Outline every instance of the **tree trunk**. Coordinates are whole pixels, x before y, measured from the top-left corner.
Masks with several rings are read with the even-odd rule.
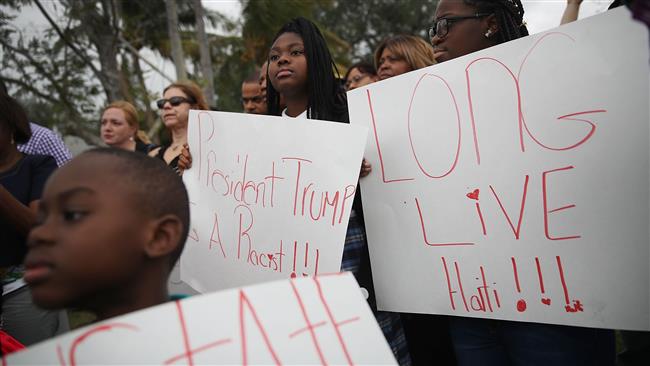
[[[117,55],[119,52],[116,31],[114,27],[115,15],[111,0],[102,0],[99,8],[95,7],[95,3],[88,3],[77,0],[73,3],[83,9],[87,15],[86,17],[79,19],[81,21],[90,41],[97,49],[101,72],[104,76],[100,80],[105,90],[108,103],[125,98],[123,88],[121,72],[117,60]]]
[[[200,54],[201,68],[201,73],[203,78],[204,94],[210,106],[214,104],[214,78],[212,69],[212,65],[210,49],[205,29],[204,18],[204,10],[201,3],[201,0],[193,0],[193,5],[196,21],[196,29]]]
[[[139,64],[139,58],[135,50],[129,50],[132,58],[133,70],[137,80],[137,84],[139,85],[139,89],[143,103],[145,107],[144,120],[144,126],[140,126],[141,129],[146,131],[147,130],[154,125],[155,114],[151,107],[151,102],[146,86],[142,70]]]
[[[187,80],[187,73],[185,67],[183,50],[182,48],[179,30],[176,0],[165,0],[166,6],[168,31],[171,45],[171,52],[173,61],[175,65],[177,78],[179,80]]]
[[[121,66],[119,75],[120,81],[120,89],[124,99],[134,105],[136,104],[134,95],[131,90],[130,73],[127,55],[128,52],[120,52],[120,38],[122,13],[121,0],[110,0],[105,6],[110,6],[110,11],[114,38],[113,42],[117,51],[121,57]],[[115,57],[117,58],[117,53]]]

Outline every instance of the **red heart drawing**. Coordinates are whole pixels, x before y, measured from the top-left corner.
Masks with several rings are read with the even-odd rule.
[[[267,254],[267,256],[269,259],[270,262],[273,258],[273,254]]]
[[[543,304],[550,306],[551,302],[551,299],[549,298],[542,298],[541,301]]]
[[[467,193],[467,195],[466,196],[471,199],[476,200],[478,201],[479,197],[479,189],[475,189],[473,192]]]

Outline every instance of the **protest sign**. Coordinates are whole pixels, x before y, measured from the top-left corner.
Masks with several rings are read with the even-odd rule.
[[[376,321],[351,274],[332,275],[280,281],[187,298],[111,319],[73,331],[2,359],[2,365],[39,365],[43,364],[72,365],[120,364],[140,365],[247,364],[337,364],[341,365],[364,364],[396,364],[392,354]]]
[[[390,79],[348,93],[351,124],[371,127],[365,155],[374,168],[361,182],[374,282],[379,309],[623,329],[650,329],[649,177],[648,38],[646,27],[631,20],[628,10],[620,9]]]
[[[181,260],[181,279],[200,292],[210,291],[277,279],[339,271],[348,220],[356,188],[367,129],[342,123],[220,112],[190,111],[188,140],[193,157],[193,167],[183,175],[191,203],[191,229]]]

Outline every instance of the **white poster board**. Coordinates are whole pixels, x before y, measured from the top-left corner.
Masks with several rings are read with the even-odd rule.
[[[191,297],[178,302],[172,302],[94,324],[30,347],[26,350],[13,354],[2,360],[2,365],[95,365],[99,364],[146,365],[245,365],[249,364],[288,365],[325,364],[348,365],[357,364],[380,365],[396,364],[392,353],[352,274],[332,275],[271,282],[250,287]]]
[[[191,203],[191,228],[181,260],[181,279],[201,293],[277,279],[339,272],[347,225],[357,184],[367,129],[342,123],[222,112],[190,111],[188,139],[193,158],[193,167],[183,175]]]
[[[650,329],[649,149],[648,38],[644,25],[632,21],[627,10],[620,9],[374,84],[348,93],[351,123],[371,128],[364,157],[374,166],[371,175],[361,180],[363,205],[378,307],[387,310],[625,329]]]

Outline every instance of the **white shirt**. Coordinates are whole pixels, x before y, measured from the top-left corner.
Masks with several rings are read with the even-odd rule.
[[[295,117],[290,117],[292,116],[287,115],[286,110],[287,112],[287,108],[285,108],[282,112],[282,117],[293,118],[307,119],[307,110],[304,111],[299,115]]]

